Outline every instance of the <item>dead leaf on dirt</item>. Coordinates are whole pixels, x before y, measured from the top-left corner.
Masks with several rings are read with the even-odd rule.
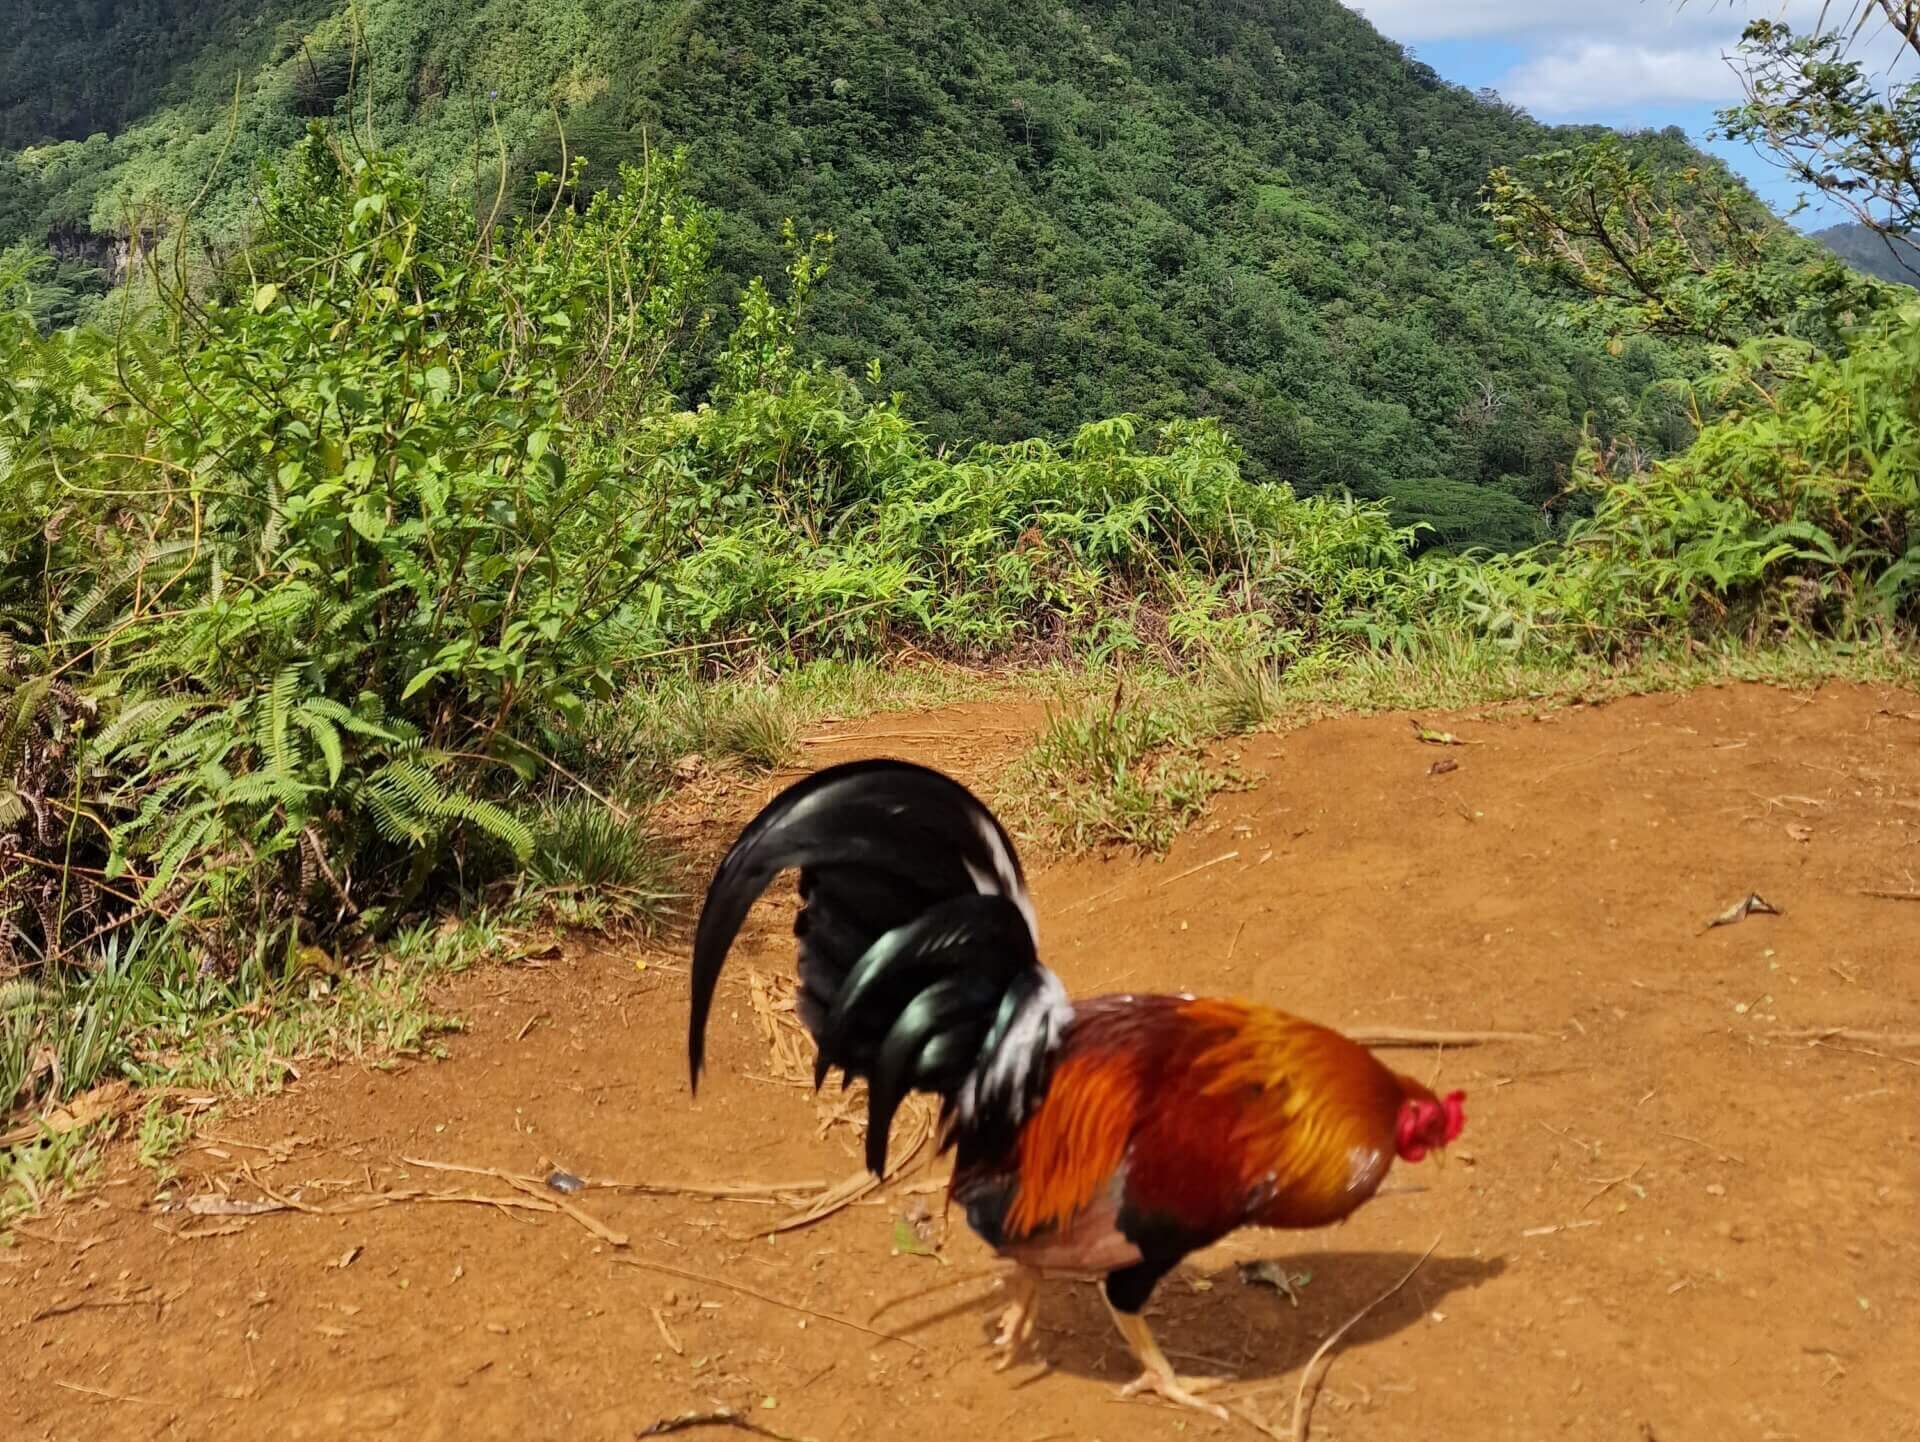
[[[189,1198],[184,1205],[188,1213],[201,1216],[248,1216],[268,1214],[290,1209],[287,1203],[269,1200],[249,1200],[217,1195],[204,1195]]]
[[[1788,824],[1785,828],[1787,834],[1791,840],[1803,844],[1810,842],[1814,834],[1813,828],[1798,823]]]
[[[812,1086],[814,1073],[814,1045],[798,1019],[793,978],[753,971],[747,975],[749,996],[763,1039],[769,1050],[769,1074],[775,1081]],[[847,1096],[849,1100],[856,1099],[851,1091]]]
[[[1426,744],[1448,746],[1460,746],[1484,744],[1480,742],[1461,738],[1450,732],[1437,730],[1424,726],[1418,721],[1410,718],[1410,724],[1418,741]]]
[[[61,1134],[127,1114],[149,1100],[162,1100],[176,1108],[198,1111],[213,1105],[217,1099],[177,1089],[159,1088],[141,1092],[122,1080],[95,1088],[36,1118],[0,1134],[0,1146],[10,1146],[47,1136]]]
[[[353,1264],[363,1251],[363,1247],[356,1244],[347,1249],[339,1258],[328,1264],[330,1269],[344,1270]]]
[[[1431,777],[1450,773],[1459,770],[1459,762],[1451,758],[1442,758],[1431,765],[1427,774]]]
[[[46,1113],[40,1121],[43,1132],[61,1134],[81,1128],[129,1109],[133,1101],[131,1085],[123,1080],[97,1087]]]
[[[920,1233],[913,1222],[903,1216],[895,1218],[892,1245],[894,1254],[930,1257],[937,1257],[937,1251]]]
[[[169,1234],[178,1239],[197,1240],[236,1235],[243,1233],[248,1229],[248,1224],[239,1220],[218,1225],[192,1230],[182,1228]]]
[[[223,1159],[230,1158],[231,1152],[225,1149],[234,1148],[263,1153],[275,1163],[288,1161],[297,1150],[313,1145],[315,1138],[310,1135],[291,1136],[262,1143],[208,1133],[201,1136],[196,1144],[201,1150]]]
[[[776,1442],[809,1442],[809,1439],[797,1438],[789,1434],[777,1431],[742,1417],[726,1408],[709,1412],[689,1412],[670,1418],[664,1418],[635,1433],[634,1437],[642,1439],[690,1430],[717,1427],[727,1427],[772,1439]]]
[[[1734,924],[1753,914],[1782,915],[1781,911],[1756,893],[1751,893],[1711,919],[1707,924],[1708,929]]]
[[[1290,1274],[1283,1263],[1270,1259],[1261,1259],[1255,1261],[1238,1263],[1237,1270],[1243,1284],[1269,1287],[1285,1295],[1295,1309],[1301,1305],[1297,1289],[1306,1286],[1311,1280],[1311,1271]]]
[[[650,1308],[653,1319],[662,1338],[677,1357],[684,1355],[684,1346],[667,1321],[661,1309],[657,1306]]]

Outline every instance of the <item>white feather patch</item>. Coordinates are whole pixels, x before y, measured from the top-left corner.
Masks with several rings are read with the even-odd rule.
[[[1056,1049],[1074,1013],[1066,988],[1052,972],[1041,967],[1039,988],[1018,1008],[994,1052],[981,1058],[958,1092],[957,1104],[961,1120],[969,1121],[982,1110],[999,1110],[1016,1124],[1024,1119],[1026,1087],[1036,1065]]]
[[[1037,951],[1039,943],[1036,912],[1030,897],[1018,877],[1013,857],[1002,840],[991,818],[983,812],[975,816],[975,827],[993,862],[994,877],[984,877],[970,862],[966,869],[981,894],[1000,894],[1011,900],[1023,915]]]

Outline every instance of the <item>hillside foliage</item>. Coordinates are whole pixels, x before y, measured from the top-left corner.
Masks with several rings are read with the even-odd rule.
[[[76,30],[61,6],[30,0],[0,155],[0,240],[49,244],[66,273],[44,278],[40,306],[54,322],[85,313],[100,273],[120,274],[129,240],[167,233],[186,211],[217,253],[247,233],[259,175],[320,114],[404,150],[433,185],[488,214],[529,216],[546,201],[534,178],[586,157],[584,195],[652,152],[685,148],[687,190],[716,210],[713,301],[726,325],[751,278],[779,273],[781,225],[835,234],[835,262],[809,306],[813,354],[855,373],[876,357],[936,446],[1045,438],[1063,446],[1091,417],[1218,418],[1236,438],[1249,477],[1387,500],[1400,519],[1428,521],[1420,545],[1527,544],[1561,525],[1567,470],[1587,425],[1667,455],[1691,437],[1662,386],[1694,366],[1684,347],[1648,338],[1613,356],[1518,279],[1476,209],[1487,172],[1561,139],[1497,99],[1447,84],[1336,0],[1261,0],[1028,7],[987,0],[933,8],[643,0],[564,0],[530,10],[516,0],[186,6],[172,0],[90,9]],[[111,75],[77,87],[60,76]]]
[[[527,864],[535,848],[534,786],[616,695],[698,659],[868,657],[910,646],[954,655],[1193,656],[1222,641],[1279,659],[1338,644],[1404,563],[1407,538],[1377,509],[1249,482],[1217,422],[1115,419],[1083,425],[1066,446],[1037,440],[940,456],[898,405],[797,354],[797,314],[828,265],[823,245],[793,236],[783,302],[750,284],[730,339],[707,347],[714,216],[682,193],[675,160],[625,170],[620,188],[482,238],[469,207],[438,197],[391,157],[363,155],[316,128],[266,190],[259,232],[206,296],[166,288],[157,325],[40,335],[23,311],[7,316],[0,359],[0,455],[5,461],[5,794],[19,864],[6,874],[10,965],[80,946],[134,911],[154,911],[190,929],[215,965],[235,963],[234,945],[285,949],[341,928],[374,935],[431,889]],[[714,376],[708,401],[689,410],[678,395],[695,363]]]

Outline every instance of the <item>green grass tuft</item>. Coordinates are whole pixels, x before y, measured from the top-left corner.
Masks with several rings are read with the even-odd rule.
[[[791,764],[799,750],[799,725],[794,711],[777,688],[755,687],[721,694],[706,727],[707,754],[732,759],[752,771],[767,771]]]
[[[681,893],[676,855],[641,821],[618,813],[599,801],[575,796],[550,809],[543,818],[528,880],[534,884],[526,895],[567,924],[637,927],[644,932],[654,932],[666,921]]]
[[[10,1148],[0,1148],[0,1239],[12,1222],[35,1213],[60,1196],[83,1188],[97,1174],[112,1127],[108,1122],[45,1135],[38,1140]]]
[[[1001,781],[1002,803],[1016,820],[1050,844],[1070,851],[1117,844],[1159,855],[1202,814],[1213,795],[1240,782],[1231,772],[1208,761],[1201,752],[1209,733],[1191,691],[1178,690],[1156,696],[1129,693],[1124,681],[1110,696],[1084,696],[1057,709],[1041,738]]]
[[[1235,735],[1256,731],[1268,725],[1286,707],[1287,691],[1283,674],[1273,663],[1257,655],[1236,652],[1216,660],[1203,679],[1208,714],[1214,728],[1222,734]]]

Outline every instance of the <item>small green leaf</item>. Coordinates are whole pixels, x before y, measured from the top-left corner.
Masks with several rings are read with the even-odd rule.
[[[893,1249],[898,1254],[921,1256],[936,1256],[935,1249],[920,1238],[912,1224],[905,1217],[896,1217],[892,1241]]]
[[[434,679],[443,668],[436,666],[430,666],[418,672],[409,680],[402,693],[402,701],[409,699]]]

